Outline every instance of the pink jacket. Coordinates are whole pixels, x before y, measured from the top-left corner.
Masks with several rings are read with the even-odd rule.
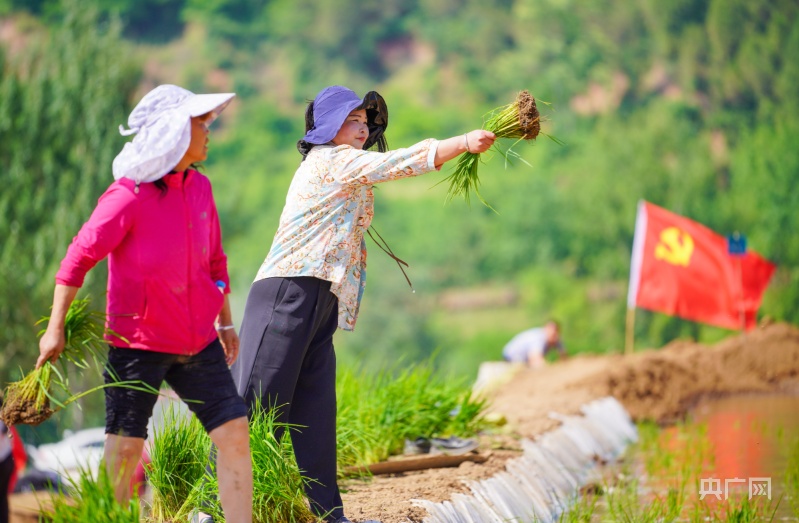
[[[184,180],[181,172],[163,178],[170,188],[165,195],[152,183],[141,184],[137,195],[133,180],[122,179],[113,183],[100,198],[94,211],[72,242],[56,276],[56,283],[78,287],[82,286],[85,275],[97,262],[108,256],[107,327],[118,335],[105,337],[112,345],[174,354],[191,355],[198,353],[216,337],[214,322],[222,307],[224,298],[215,282],[224,282],[225,292],[229,292],[227,260],[222,248],[220,226],[209,179],[192,169]]]

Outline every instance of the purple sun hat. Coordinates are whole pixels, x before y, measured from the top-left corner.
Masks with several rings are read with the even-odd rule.
[[[331,141],[336,135],[349,114],[356,109],[365,109],[367,113],[367,123],[369,130],[369,135],[364,145],[365,150],[377,143],[380,150],[385,150],[387,146],[383,135],[387,127],[388,113],[384,99],[377,92],[371,91],[361,98],[353,91],[343,86],[329,86],[318,93],[309,109],[313,119],[311,123],[309,114],[306,114],[306,134],[298,143],[298,148],[304,156],[313,145],[325,144]]]
[[[351,90],[342,86],[332,86],[324,89],[316,96],[313,103],[314,126],[306,132],[302,140],[314,144],[324,144],[330,142],[336,135],[349,114],[364,102]]]

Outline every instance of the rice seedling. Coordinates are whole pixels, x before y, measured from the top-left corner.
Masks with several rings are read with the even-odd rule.
[[[337,379],[337,388],[348,393],[339,393],[338,400],[339,404],[337,416],[337,457],[338,469],[342,474],[345,469],[362,467],[381,460],[382,453],[375,450],[381,447],[379,438],[380,434],[377,426],[367,422],[371,416],[365,415],[364,409],[365,405],[352,401],[349,394],[357,391],[358,384],[356,374],[350,371],[339,372]]]
[[[489,112],[484,119],[483,129],[494,133],[497,138],[507,138],[517,140],[514,144],[506,150],[502,150],[496,142],[492,148],[500,153],[508,162],[515,158],[525,162],[513,149],[513,145],[521,141],[535,140],[539,134],[544,134],[557,143],[562,143],[554,137],[541,132],[540,124],[542,119],[537,107],[536,100],[526,89],[518,94],[516,99],[513,103],[495,109]],[[479,184],[478,169],[481,156],[476,153],[466,152],[459,157],[452,173],[443,181],[450,181],[447,196],[447,202],[459,195],[463,196],[469,204],[470,194],[473,191],[484,205],[491,207],[479,193]]]
[[[704,504],[692,515],[691,521],[710,521],[716,523],[770,523],[774,520],[779,502],[775,504],[770,499],[763,503],[762,498],[750,498],[746,495],[731,496],[723,503],[712,506]]]
[[[76,395],[70,394],[66,372],[66,364],[71,363],[81,369],[88,369],[92,360],[99,368],[107,344],[103,338],[105,331],[105,314],[88,308],[91,300],[87,297],[72,302],[65,319],[65,347],[60,360],[62,371],[48,361],[41,367],[30,372],[21,379],[8,385],[5,395],[6,399],[0,416],[7,425],[22,424],[37,425],[47,419],[57,410],[102,387],[97,387]],[[54,386],[68,397],[60,400],[52,393]],[[47,322],[50,317],[44,317],[39,323]],[[57,409],[50,408],[53,403]],[[38,335],[43,335],[44,329]]]
[[[200,509],[213,517],[215,521],[224,522],[224,515],[218,497],[218,485],[215,466],[210,466],[211,441],[194,415],[183,414],[177,409],[167,409],[161,428],[155,433],[150,452],[151,462],[148,468],[148,479],[152,492],[151,520],[155,522],[186,521],[193,510]],[[316,520],[305,500],[302,476],[295,462],[287,425],[275,422],[275,411],[263,409],[258,405],[250,420],[250,441],[253,477],[253,522],[260,523],[279,521],[289,523],[304,523]]]
[[[195,491],[202,483],[209,457],[211,442],[204,429],[195,416],[188,414],[171,403],[164,409],[162,421],[154,431],[152,443],[149,450],[150,462],[147,467],[148,483],[152,493],[151,517],[156,521],[178,520],[188,515],[194,507],[199,493]]]
[[[253,522],[264,523],[278,521],[289,523],[300,523],[317,520],[306,504],[303,483],[310,480],[303,477],[295,461],[287,425],[276,422],[274,409],[264,409],[259,405],[255,405],[250,422],[250,442],[253,465]],[[303,430],[303,427],[292,427],[292,430]]]
[[[637,523],[667,521],[675,521],[683,510],[685,499],[685,481],[680,481],[677,487],[670,486],[664,495],[656,494],[652,499],[646,500],[641,499],[641,482],[628,474],[624,474],[625,480],[611,488],[607,488],[607,514],[610,520],[622,522]]]
[[[45,509],[42,520],[54,523],[140,523],[140,506],[139,499],[134,495],[128,503],[122,505],[114,498],[114,488],[104,466],[100,466],[96,480],[88,469],[81,468],[78,477],[70,481],[66,492],[52,495],[52,509]]]
[[[486,401],[472,396],[470,388],[463,382],[435,375],[431,363],[421,363],[402,370],[390,369],[373,374],[349,369],[340,369],[337,381],[337,392],[339,401],[338,430],[339,472],[381,461],[402,451],[405,439],[448,435],[471,436],[486,425],[482,415],[487,406]]]

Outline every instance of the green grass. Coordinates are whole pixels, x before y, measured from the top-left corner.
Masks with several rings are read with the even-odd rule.
[[[81,469],[77,478],[72,480],[65,492],[60,495],[53,496],[52,511],[46,511],[46,517],[43,521],[54,523],[140,523],[140,505],[138,497],[134,496],[127,504],[119,504],[114,497],[112,483],[106,472],[104,463],[99,468],[96,480],[88,469]]]
[[[799,438],[795,438],[790,444],[787,462],[785,472],[785,488],[786,496],[789,500],[794,515],[799,516]]]
[[[558,520],[559,523],[589,523],[593,520],[596,510],[598,497],[594,495],[587,495],[577,500],[566,512],[562,513]]]
[[[612,521],[627,523],[639,523],[669,521],[675,521],[683,510],[685,499],[685,483],[681,484],[679,488],[669,487],[664,495],[656,495],[653,499],[642,502],[641,498],[639,481],[635,479],[626,479],[608,490],[607,501],[607,517]]]
[[[741,495],[729,499],[727,503],[719,508],[718,511],[711,511],[709,516],[705,516],[700,519],[696,519],[693,521],[711,521],[721,523],[771,523],[774,519],[779,502],[775,503],[771,500],[762,501],[762,498],[753,499],[749,499],[747,495]]]

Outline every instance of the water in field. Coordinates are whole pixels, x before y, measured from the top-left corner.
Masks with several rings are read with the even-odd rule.
[[[793,506],[799,509],[799,499],[790,499],[791,489],[786,487],[786,472],[790,466],[795,472],[799,466],[799,396],[773,395],[740,395],[732,397],[702,402],[692,413],[692,422],[705,424],[707,428],[707,438],[712,447],[714,459],[709,470],[703,475],[705,491],[713,484],[710,480],[718,480],[715,485],[721,487],[723,497],[725,487],[749,495],[751,490],[752,497],[767,495],[770,488],[770,497],[775,503],[782,497],[777,508],[777,520],[787,516],[792,520],[799,520]]]
[[[750,499],[757,505],[760,516],[756,521],[765,521],[776,510],[774,521],[799,521],[799,501],[796,497],[798,486],[792,487],[790,470],[799,478],[799,396],[752,394],[703,401],[694,408],[685,424],[664,429],[657,434],[642,438],[641,449],[633,467],[634,474],[642,479],[639,486],[645,500],[666,499],[669,487],[673,492],[681,488],[684,495],[684,508],[679,519],[690,519],[691,507],[701,506],[723,517],[726,522],[730,510],[740,506],[742,498]]]

